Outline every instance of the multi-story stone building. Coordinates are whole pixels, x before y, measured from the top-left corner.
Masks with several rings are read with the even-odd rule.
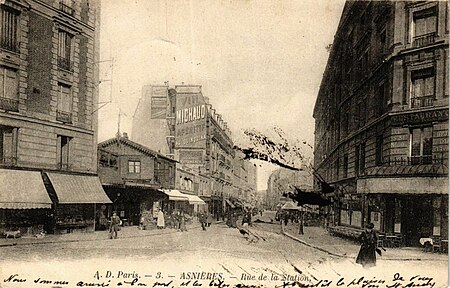
[[[90,204],[109,202],[96,176],[97,166],[96,156],[97,128],[98,77],[99,37],[100,6],[99,1],[41,0],[7,0],[0,3],[0,137],[0,172],[2,185],[0,196],[1,222],[8,226],[20,227],[44,223],[48,231],[55,228],[68,229],[92,226],[94,211]],[[48,197],[44,184],[52,200]]]
[[[235,155],[230,131],[222,118],[209,103],[208,99],[202,94],[201,85],[177,85],[172,88],[168,86],[143,86],[143,96],[140,100],[134,116],[133,129],[133,139],[163,153],[177,160],[185,168],[196,173],[198,181],[198,188],[202,187],[202,193],[195,191],[207,203],[207,209],[218,217],[218,215],[223,215],[227,203],[226,199],[239,197],[239,191],[245,191],[250,190],[248,181],[240,182],[241,176],[233,170]],[[252,188],[256,192],[256,169],[250,170],[253,174],[250,178],[255,184]]]
[[[344,8],[321,84],[313,115],[315,119],[315,169],[326,181],[334,186],[335,207],[330,214],[335,225],[362,227],[372,221],[378,231],[398,237],[398,242],[411,246],[419,245],[419,238],[434,236],[446,237],[448,230],[448,74],[449,69],[448,60],[448,7],[446,2],[406,1],[348,1]]]

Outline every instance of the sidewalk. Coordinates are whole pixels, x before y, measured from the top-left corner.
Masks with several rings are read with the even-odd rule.
[[[286,226],[282,225],[282,231],[284,235],[293,239],[303,244],[337,257],[356,259],[360,246],[360,245],[354,242],[331,235],[323,228],[319,227],[304,227],[304,235],[298,234],[298,223],[290,223]],[[387,251],[382,251],[382,256],[378,256],[379,259],[386,260],[401,260],[405,261],[410,260],[424,260],[443,261],[448,262],[448,255],[446,254],[434,253],[426,252],[422,249],[417,247],[404,247],[400,248],[386,248]]]
[[[96,241],[109,240],[109,231],[96,231],[94,232],[78,232],[66,234],[55,235],[49,234],[40,239],[33,237],[23,237],[15,239],[11,238],[0,238],[0,247],[20,245],[30,245],[45,244],[56,243],[71,242]],[[159,229],[145,230],[141,230],[136,226],[124,226],[119,233],[119,238],[127,238],[146,237],[167,234],[176,233],[177,230],[168,228],[160,230]],[[187,225],[188,230],[200,228],[200,223],[196,222]],[[220,221],[213,223],[215,224],[220,223]]]

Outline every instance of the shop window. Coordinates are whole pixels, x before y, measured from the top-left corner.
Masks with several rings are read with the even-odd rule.
[[[0,11],[1,11],[0,18],[1,24],[0,43],[0,47],[3,49],[14,52],[19,52],[19,41],[18,32],[19,16],[20,12],[7,6],[1,5]]]
[[[435,37],[437,26],[437,10],[435,5],[434,7],[420,11],[418,11],[413,14],[412,33],[413,46],[416,47],[427,45],[435,41]]]
[[[66,123],[72,123],[72,98],[71,87],[62,83],[58,83],[58,103],[56,119],[59,121]]]
[[[425,69],[417,70],[411,72],[411,86],[410,90],[411,108],[418,108],[423,107],[432,106],[435,92],[435,74],[433,68],[429,68]]]
[[[61,30],[59,30],[58,35],[58,67],[65,70],[69,71],[73,71],[72,50],[73,52],[73,35],[65,31]]]
[[[5,126],[0,126],[0,164],[8,166],[13,166],[17,164],[17,134],[18,128],[11,127]]]
[[[70,159],[70,145],[71,139],[70,137],[58,135],[57,142],[58,140],[57,152],[59,169],[64,170],[68,170],[70,167],[69,163]]]
[[[432,164],[432,152],[433,142],[432,131],[432,127],[423,127],[419,128],[415,128],[410,130],[410,165],[427,164]]]
[[[10,111],[14,111],[19,112],[19,102],[18,79],[17,70],[8,68],[0,65],[0,109]]]
[[[128,163],[128,173],[133,174],[137,174],[141,173],[141,163],[142,162],[138,161],[129,160]]]

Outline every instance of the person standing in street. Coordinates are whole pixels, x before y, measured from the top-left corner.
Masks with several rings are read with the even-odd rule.
[[[157,215],[157,229],[164,229],[165,227],[165,223],[164,214],[162,210],[160,208]]]
[[[356,262],[366,268],[376,266],[376,252],[381,255],[381,251],[377,247],[377,237],[376,233],[373,229],[375,225],[372,223],[368,223],[365,230],[361,234],[358,238],[361,244],[361,246],[357,257]]]
[[[209,212],[207,212],[207,216],[206,223],[207,225],[205,226],[210,227],[213,221],[213,217],[211,213]]]
[[[179,215],[180,229],[181,232],[187,232],[186,221],[186,219],[184,211],[181,211]]]
[[[120,224],[121,220],[120,219],[118,215],[117,217],[117,212],[114,211],[110,221],[110,226],[109,230],[110,234],[110,239],[117,239],[118,237],[118,231],[120,231]]]
[[[207,230],[206,229],[206,216],[204,212],[202,212],[204,211],[200,212],[199,217],[199,221],[201,225],[203,231]]]

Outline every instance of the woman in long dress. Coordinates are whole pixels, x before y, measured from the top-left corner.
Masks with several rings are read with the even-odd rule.
[[[159,209],[157,217],[157,228],[159,229],[163,229],[165,227],[165,223],[164,214],[162,210],[160,209]]]
[[[362,232],[359,238],[361,245],[356,261],[356,263],[360,264],[364,267],[372,267],[376,265],[376,261],[377,239],[377,235],[373,229],[374,227],[374,223],[370,223],[366,225],[366,230]]]

